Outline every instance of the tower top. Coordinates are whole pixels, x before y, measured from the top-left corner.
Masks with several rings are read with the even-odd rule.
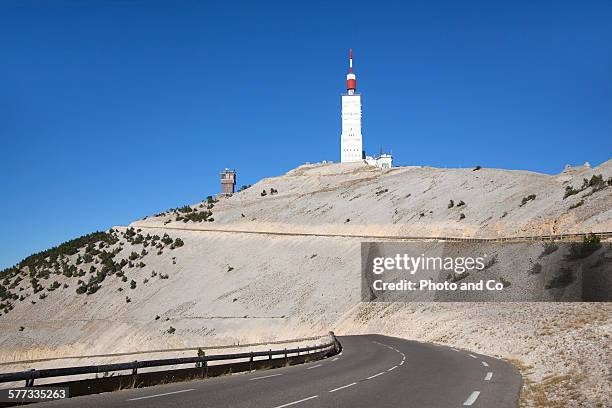
[[[355,93],[356,85],[356,76],[353,71],[353,66],[352,49],[350,49],[349,54],[349,71],[347,75],[347,91],[349,95],[353,95]]]

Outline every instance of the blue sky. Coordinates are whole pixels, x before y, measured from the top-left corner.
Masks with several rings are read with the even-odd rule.
[[[482,166],[558,173],[564,164],[599,163],[612,158],[612,2],[430,2],[274,2],[16,1],[0,2],[0,194],[0,268],[12,265],[27,255],[85,233],[127,223],[142,216],[202,199],[219,190],[218,172],[225,167],[237,168],[239,186],[277,175],[308,161],[339,160],[340,94],[344,89],[349,47],[354,49],[354,66],[364,106],[364,146],[367,151],[392,150],[398,164],[449,167]]]

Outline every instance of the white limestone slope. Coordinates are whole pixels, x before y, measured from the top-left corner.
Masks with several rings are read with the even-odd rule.
[[[143,267],[126,268],[125,275],[137,282],[136,290],[113,276],[105,279],[100,290],[90,295],[76,295],[76,279],[53,276],[41,284],[47,288],[54,279],[70,287],[53,290],[43,300],[31,293],[27,280],[17,286],[29,297],[0,318],[0,362],[54,356],[103,353],[265,341],[318,334],[334,329],[340,333],[377,332],[451,344],[494,355],[517,358],[536,367],[534,382],[551,373],[581,371],[575,360],[568,358],[574,350],[587,359],[590,372],[600,373],[609,360],[592,350],[601,350],[601,336],[610,336],[610,305],[560,305],[488,304],[365,305],[359,302],[360,243],[364,239],[320,236],[286,236],[217,232],[207,230],[260,231],[291,233],[426,236],[489,237],[601,231],[612,231],[612,185],[595,192],[588,188],[563,200],[566,185],[580,188],[584,180],[601,173],[606,180],[612,176],[612,160],[595,168],[579,167],[554,175],[493,169],[440,169],[424,167],[405,167],[383,170],[356,164],[322,164],[301,166],[281,176],[264,179],[250,188],[216,203],[212,209],[214,222],[178,222],[174,211],[131,223],[142,234],[167,234],[183,239],[184,246],[157,255],[154,250],[142,257]],[[606,401],[606,388],[586,373],[580,401]],[[117,236],[124,245],[117,258],[127,258],[131,252],[142,252],[142,244],[133,245],[126,241],[121,227]],[[555,355],[564,338],[587,342],[587,347],[564,349],[566,356]],[[564,330],[543,337],[536,333],[555,323]],[[585,313],[585,322],[571,326],[579,313]],[[206,206],[205,202],[190,206],[201,212]],[[522,199],[534,194],[535,198],[522,205]],[[171,335],[167,331],[171,325],[177,331]],[[158,279],[161,273],[167,274],[169,279]],[[537,322],[529,333],[529,322]],[[76,255],[67,260],[75,263]]]
[[[612,188],[606,188],[584,198],[590,189],[564,199],[565,187],[571,185],[579,189],[584,180],[601,173],[606,181],[612,174],[612,160],[595,168],[577,167],[553,176],[526,171],[490,169],[443,169],[424,167],[403,167],[383,170],[360,164],[325,164],[301,166],[282,176],[264,179],[250,188],[218,203],[214,209],[214,222],[188,226],[195,228],[224,228],[265,231],[425,236],[469,236],[488,237],[550,234],[612,230]],[[134,223],[134,225],[182,226],[182,222],[176,222],[172,214],[168,216],[152,217]],[[522,199],[533,194],[537,196],[521,207]],[[270,195],[270,188],[278,189],[278,194]],[[454,200],[455,206],[449,210],[449,201]],[[582,199],[584,204],[571,210]],[[460,207],[456,206],[462,201],[466,204]],[[261,197],[263,189],[268,195]]]

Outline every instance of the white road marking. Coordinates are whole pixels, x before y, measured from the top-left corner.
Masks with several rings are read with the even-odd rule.
[[[308,370],[316,368],[322,366],[322,364],[320,364],[306,368]]]
[[[399,365],[400,365],[400,366],[404,364],[404,362],[406,361],[402,360]]]
[[[353,386],[357,384],[358,383],[354,382],[353,383],[340,387],[333,389],[329,391],[330,393],[347,388]]]
[[[194,389],[186,389],[184,390],[176,391],[146,396],[129,399],[126,401],[133,401],[152,398],[158,397],[187,392],[196,390]]]
[[[483,361],[482,360],[482,365],[486,367],[488,367],[489,366],[487,362]]]
[[[484,380],[485,381],[490,381],[493,375],[493,372],[488,372],[485,377]]]
[[[380,372],[380,373],[373,375],[369,377],[366,378],[368,379],[372,379],[376,377],[384,374],[384,372]]]
[[[395,366],[394,366],[387,370],[388,371],[392,371],[398,367],[397,365]]]
[[[277,374],[274,374],[265,376],[257,377],[249,379],[249,381],[259,380],[262,379],[274,377],[283,375],[280,373]]]
[[[297,404],[305,401],[313,399],[318,397],[318,395],[314,395],[316,396],[313,396],[296,401],[281,405],[274,408],[282,408]]]
[[[332,362],[336,361],[340,358],[336,357],[333,359],[332,358]]]
[[[480,391],[473,391],[472,393],[463,404],[465,406],[470,406],[475,402],[478,397],[480,393]]]
[[[450,348],[454,351],[459,351],[459,350],[455,348]]]
[[[472,354],[469,354],[469,356],[473,358],[478,358]]]

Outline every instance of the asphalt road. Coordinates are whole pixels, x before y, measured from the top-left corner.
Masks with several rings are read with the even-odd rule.
[[[522,378],[513,366],[503,361],[461,350],[376,335],[339,337],[343,350],[341,354],[324,360],[301,365],[216,378],[133,389],[37,404],[37,407],[127,407],[147,408],[168,407],[176,408],[189,407],[207,408],[212,407],[266,408],[363,407],[402,407],[437,408],[466,406],[503,408],[516,407]]]

